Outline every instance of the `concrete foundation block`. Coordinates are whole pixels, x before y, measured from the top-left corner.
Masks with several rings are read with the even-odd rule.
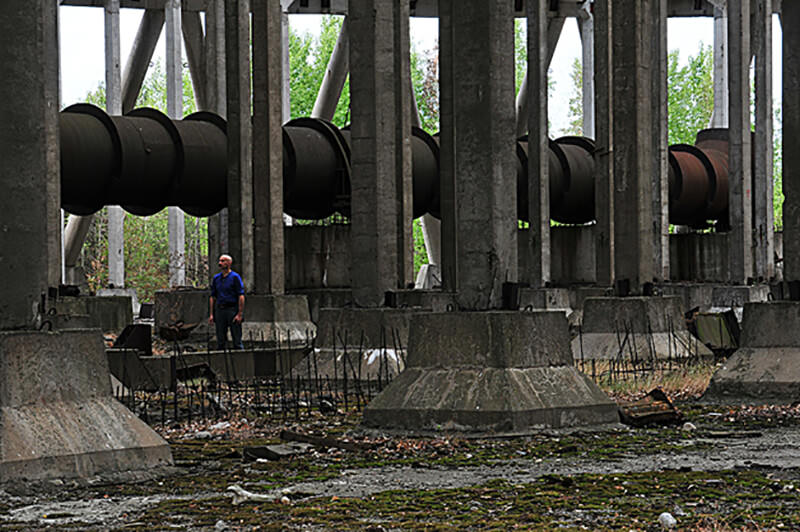
[[[337,349],[341,348],[346,335],[346,342],[349,348],[370,348],[393,347],[395,343],[399,343],[404,348],[408,346],[410,321],[412,316],[427,312],[419,308],[375,308],[371,309],[347,308],[326,308],[320,310],[320,318],[318,324],[318,333],[316,345],[321,348],[332,348],[335,342]]]
[[[61,320],[65,328],[77,328],[81,326],[87,326],[93,328],[98,328],[105,332],[120,333],[125,327],[133,322],[132,299],[128,296],[83,296],[71,297],[67,296],[58,298],[53,305],[58,315],[81,317],[74,324],[70,324],[68,319]],[[88,315],[88,320],[82,317]]]
[[[72,330],[54,333],[20,332],[0,332],[0,481],[22,480],[40,480],[52,478],[84,478],[96,475],[114,476],[171,465],[172,459],[168,444],[112,396],[108,367],[101,335],[95,330]]]
[[[527,432],[539,429],[613,423],[617,421],[617,408],[594,383],[573,367],[568,345],[567,320],[562,312],[451,312],[412,317],[410,341],[406,369],[365,408],[363,424],[368,427],[422,432],[429,431],[451,431],[475,433]]]
[[[778,301],[765,303],[749,303],[744,306],[742,345],[714,375],[704,397],[707,402],[746,404],[791,404],[800,400],[800,302]]]
[[[311,319],[306,298],[301,295],[246,295],[244,318],[242,326],[244,342],[256,344],[274,344],[279,338],[282,343],[290,338],[292,342],[304,342],[316,335],[316,328]],[[186,325],[196,324],[189,339],[198,342],[210,341],[215,345],[215,328],[208,324],[209,308],[209,292],[201,290],[156,291],[155,304],[155,321],[156,331],[182,323]]]
[[[713,356],[712,352],[693,337],[685,327],[681,298],[676,296],[665,297],[587,298],[584,303],[583,320],[578,336],[572,339],[572,356],[577,360],[624,358],[638,360]]]
[[[530,308],[535,309],[560,310],[571,311],[570,298],[570,293],[568,289],[562,288],[524,288],[520,290],[520,309]]]
[[[785,348],[761,348],[743,347],[734,353],[714,375],[703,397],[703,402],[727,404],[791,404],[800,401],[800,347]]]
[[[320,310],[324,308],[341,308],[348,307],[353,305],[353,297],[351,288],[320,288],[316,289],[307,289],[293,290],[292,294],[303,296],[307,298],[311,320],[315,323],[319,323],[320,317]]]

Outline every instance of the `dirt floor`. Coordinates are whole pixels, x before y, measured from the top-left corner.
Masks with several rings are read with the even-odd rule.
[[[364,529],[368,530],[482,528],[658,530],[675,520],[674,528],[698,530],[800,530],[800,406],[735,407],[700,404],[697,399],[713,368],[704,371],[664,376],[630,386],[606,386],[606,390],[621,401],[641,396],[656,381],[662,382],[684,416],[677,425],[636,428],[620,425],[593,431],[543,432],[524,436],[478,439],[444,435],[428,438],[411,438],[362,432],[358,427],[361,415],[355,410],[330,414],[306,413],[300,418],[233,419],[159,429],[172,446],[176,466],[168,475],[122,484],[95,479],[82,485],[59,482],[35,485],[17,484],[0,487],[0,528],[14,530],[66,529],[195,530],[307,529],[318,530]],[[290,455],[277,459],[261,458],[264,446],[281,443],[282,429],[311,436],[316,445],[291,444]],[[284,440],[297,439],[297,435],[283,434]]]

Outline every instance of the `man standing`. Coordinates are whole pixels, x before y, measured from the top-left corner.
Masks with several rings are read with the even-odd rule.
[[[214,276],[211,284],[210,311],[209,324],[214,323],[216,327],[217,347],[220,351],[225,348],[228,327],[230,328],[231,336],[234,349],[243,349],[242,336],[242,322],[245,298],[243,283],[241,277],[231,269],[233,258],[228,255],[221,255],[219,259],[220,272]]]

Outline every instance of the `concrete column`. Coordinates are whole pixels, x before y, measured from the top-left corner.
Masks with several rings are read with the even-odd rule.
[[[653,137],[655,171],[652,175],[652,189],[653,193],[652,204],[653,219],[651,224],[653,241],[655,277],[659,280],[666,280],[670,279],[669,240],[669,200],[668,177],[668,84],[667,80],[668,72],[667,23],[668,0],[653,0],[654,4],[650,16],[653,27],[657,29],[651,40],[651,77],[653,100],[651,133]]]
[[[106,110],[111,115],[120,115],[122,111],[122,85],[120,47],[120,0],[106,0],[104,17],[105,35]],[[119,206],[107,206],[108,222],[107,228],[108,238],[108,284],[112,286],[122,288],[125,284],[124,235],[124,210]]]
[[[269,0],[252,0],[253,22],[253,183],[253,234],[254,276],[251,282],[253,290],[260,294],[280,295],[284,293],[285,276],[284,269],[283,180],[282,108],[283,78],[282,16],[280,3]]]
[[[209,110],[225,117],[227,104],[226,97],[224,0],[209,0],[206,11],[204,49],[206,81],[206,102],[200,102],[203,106],[202,110]],[[208,219],[208,229],[209,277],[213,277],[217,271],[213,266],[220,255],[228,250],[228,235],[227,208]]]
[[[0,284],[0,331],[35,326],[39,315],[46,309],[39,306],[45,299],[48,286],[57,286],[61,277],[60,214],[58,107],[59,102],[57,4],[49,0],[10,0],[4,3],[3,15],[0,19],[0,62],[4,69],[4,79],[0,87],[0,115],[9,127],[0,128],[0,184],[4,192],[0,198],[0,273],[7,281]]]
[[[528,133],[528,99],[529,95],[528,84],[528,74],[527,70],[516,99],[516,129],[517,137],[521,137]],[[565,21],[565,17],[554,16],[549,18],[547,29],[547,62],[548,68],[551,63],[554,52],[559,40]]]
[[[228,186],[228,229],[229,241],[228,251],[232,256],[237,270],[243,277],[246,289],[252,293],[254,277],[253,220],[252,137],[250,76],[250,0],[225,0],[226,69],[227,89]]]
[[[401,233],[411,229],[407,214],[410,208],[410,116],[407,70],[400,65],[408,56],[408,5],[387,0],[371,0],[351,4],[348,23],[351,42],[349,62],[351,66],[350,83],[352,107],[352,150],[351,205],[352,285],[356,304],[365,307],[381,306],[385,292],[405,285],[403,261],[409,257],[406,251],[399,248],[404,239]]]
[[[728,21],[726,7],[714,7],[714,70],[713,74],[714,96],[714,105],[710,127],[717,128],[727,128],[729,124],[728,113],[729,104],[728,91]]]
[[[582,44],[582,94],[583,116],[583,135],[590,138],[595,139],[595,82],[594,77],[595,69],[594,59],[595,55],[594,36],[594,19],[591,8],[591,4],[588,0],[582,7],[577,21]]]
[[[282,115],[283,123],[288,122],[291,118],[291,95],[290,86],[291,76],[289,50],[289,13],[282,12],[281,20],[282,42],[282,58],[283,80],[282,107]]]
[[[632,293],[639,293],[643,284],[659,276],[660,260],[652,227],[658,219],[654,207],[653,176],[659,173],[656,161],[660,147],[652,131],[656,109],[660,102],[655,90],[654,76],[660,75],[660,69],[652,68],[655,62],[653,40],[660,39],[661,24],[656,24],[655,12],[659,0],[619,0],[614,4],[613,21],[613,73],[614,203],[615,274],[617,282],[628,282]]]
[[[168,117],[180,120],[183,116],[183,104],[181,20],[181,0],[167,0],[165,6],[166,36],[167,111]],[[169,275],[171,288],[186,285],[185,269],[185,221],[183,212],[177,207],[168,207],[169,259]]]
[[[728,69],[729,79],[729,111],[730,125],[729,162],[729,218],[731,229],[728,235],[728,250],[729,280],[736,283],[746,283],[753,275],[752,201],[750,102],[750,0],[728,0],[728,31],[729,53]]]
[[[546,2],[529,2],[527,3],[528,39],[528,82],[527,87],[528,101],[533,103],[528,106],[529,141],[528,148],[528,182],[529,228],[526,232],[529,240],[529,272],[522,272],[522,277],[535,287],[545,286],[550,279],[551,253],[550,223],[549,168],[548,108],[548,41],[547,37],[548,11]]]
[[[345,19],[328,63],[311,115],[312,117],[332,120],[342,93],[349,71],[349,50],[348,21]]]
[[[601,286],[613,286],[615,279],[614,213],[614,173],[613,112],[614,88],[612,67],[613,43],[613,8],[611,0],[597,0],[594,5],[595,95],[595,129],[596,143],[595,166],[596,170],[595,193],[595,203],[596,223],[594,229],[596,252],[596,283]]]
[[[754,155],[753,179],[754,207],[753,219],[755,252],[754,256],[755,276],[759,279],[768,280],[774,277],[774,229],[773,190],[773,137],[772,32],[772,0],[757,0],[752,29],[753,35],[753,51],[756,58],[755,81],[755,133],[753,149]]]
[[[406,88],[411,83],[410,30],[410,6],[402,2],[395,2],[394,11],[395,28],[394,35],[394,65],[395,75],[401,82],[395,86],[395,105],[398,118],[395,129],[396,157],[396,191],[400,211],[398,217],[399,231],[397,237],[398,256],[397,263],[398,287],[413,287],[415,281],[414,270],[413,205],[413,172],[411,138],[412,118],[411,120],[412,106],[416,105],[415,100]]]
[[[122,102],[122,113],[130,112],[134,107],[147,72],[153,54],[165,22],[165,12],[161,10],[146,9],[139,26],[130,55],[125,68],[123,77]]]
[[[788,281],[800,280],[800,150],[793,149],[794,144],[800,136],[800,2],[784,2],[781,21],[783,32],[783,93],[782,97],[783,113],[783,191],[785,198],[783,208],[783,237],[784,279]]]
[[[443,267],[445,287],[455,287],[460,308],[473,310],[497,308],[501,307],[503,282],[517,282],[517,223],[515,186],[514,149],[515,122],[514,118],[513,5],[509,2],[487,2],[483,0],[469,0],[458,3],[440,0],[440,62],[441,80]],[[454,233],[451,242],[448,230]]]

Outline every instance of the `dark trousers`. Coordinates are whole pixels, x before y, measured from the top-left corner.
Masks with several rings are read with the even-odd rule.
[[[214,318],[217,340],[217,349],[221,350],[225,349],[227,334],[227,330],[230,329],[231,336],[233,345],[233,349],[243,349],[242,336],[242,327],[241,323],[234,323],[234,318],[238,312],[238,306],[226,307],[222,307],[218,305],[215,308]]]

